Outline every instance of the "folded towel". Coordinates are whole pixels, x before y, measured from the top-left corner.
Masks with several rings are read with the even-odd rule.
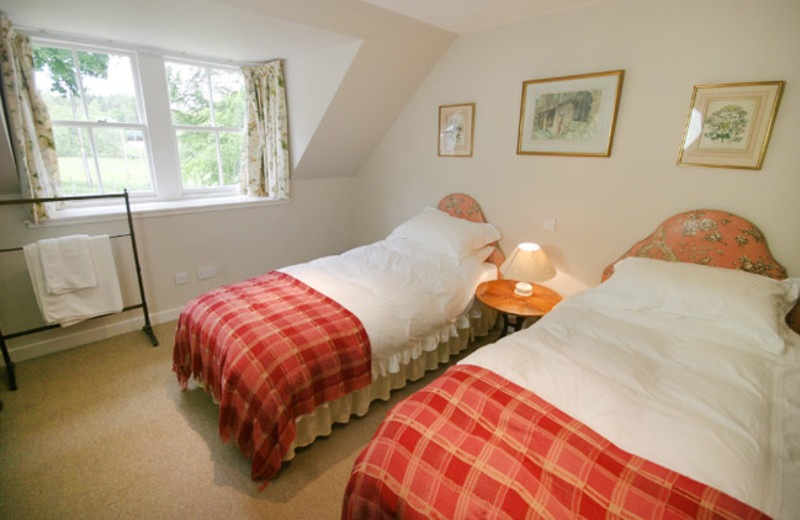
[[[46,239],[38,241],[39,250],[46,289],[49,294],[60,294],[71,291],[89,288],[97,286],[96,272],[89,245],[89,235],[71,235],[54,239]]]
[[[119,312],[123,309],[122,297],[110,242],[108,235],[89,237],[89,247],[96,274],[97,286],[58,294],[49,294],[47,290],[38,243],[28,244],[23,248],[36,299],[45,320],[48,324],[57,323],[65,327],[95,316]]]

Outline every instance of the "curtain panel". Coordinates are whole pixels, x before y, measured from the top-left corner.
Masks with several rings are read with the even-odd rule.
[[[242,192],[252,196],[286,199],[290,198],[290,175],[287,109],[282,64],[279,60],[265,64],[243,67],[242,71],[245,79],[247,120],[245,141],[246,159],[243,163],[243,171],[241,177]]]
[[[34,76],[34,69],[31,44],[28,37],[14,29],[6,14],[0,13],[0,69],[2,76],[2,91],[6,118],[13,146],[16,164],[24,196],[31,198],[44,198],[60,196],[60,179],[52,124],[46,106],[36,90]],[[32,217],[35,222],[49,217],[54,207],[54,203],[37,203],[32,206]]]

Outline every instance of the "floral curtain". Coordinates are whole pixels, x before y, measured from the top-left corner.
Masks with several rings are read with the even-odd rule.
[[[246,156],[241,177],[242,192],[254,196],[278,199],[288,199],[290,195],[290,168],[289,159],[287,109],[282,64],[279,60],[265,64],[241,68],[245,77],[247,123],[245,143]]]
[[[37,93],[34,80],[34,69],[31,45],[28,37],[14,29],[4,13],[0,13],[0,68],[2,75],[2,90],[6,119],[13,145],[15,158],[24,196],[32,198],[46,198],[59,196],[60,188],[59,173],[52,126],[50,118],[43,101]],[[48,219],[54,206],[50,203],[39,203],[32,206],[33,220]]]

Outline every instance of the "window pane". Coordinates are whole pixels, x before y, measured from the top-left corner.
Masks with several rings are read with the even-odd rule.
[[[239,133],[224,132],[220,134],[220,146],[223,174],[223,181],[225,185],[234,185],[238,184],[239,178],[239,173],[243,156],[243,148],[244,136]]]
[[[78,55],[83,89],[89,115],[89,120],[120,123],[138,123],[139,120],[131,61],[128,56],[121,55],[80,51]]]
[[[211,124],[210,107],[208,85],[207,68],[184,64],[167,62],[166,68],[173,125],[207,126]]]
[[[244,128],[244,82],[241,72],[222,69],[211,69],[212,93],[214,104],[215,126],[235,128]]]
[[[65,195],[94,194],[100,193],[90,138],[86,129],[82,130],[74,127],[55,126],[54,135],[61,181],[62,191]]]
[[[75,72],[73,54],[72,50],[56,48],[35,46],[33,50],[33,55],[35,71],[35,79],[37,90],[44,100],[52,120],[61,120],[80,121],[85,120],[81,97]]]
[[[151,191],[152,189],[146,150],[142,132],[138,129],[110,128],[98,128],[93,130],[95,139],[101,176],[105,192],[117,192],[127,189],[131,191]]]
[[[177,133],[181,172],[184,188],[198,188],[219,186],[219,170],[217,156],[216,138],[213,132],[185,131],[178,131]]]

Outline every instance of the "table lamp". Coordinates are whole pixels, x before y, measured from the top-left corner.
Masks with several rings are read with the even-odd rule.
[[[526,242],[518,245],[505,263],[501,266],[501,271],[507,279],[518,280],[514,293],[519,296],[526,297],[531,295],[533,290],[532,283],[544,281],[552,278],[556,275],[556,270],[538,244]]]

